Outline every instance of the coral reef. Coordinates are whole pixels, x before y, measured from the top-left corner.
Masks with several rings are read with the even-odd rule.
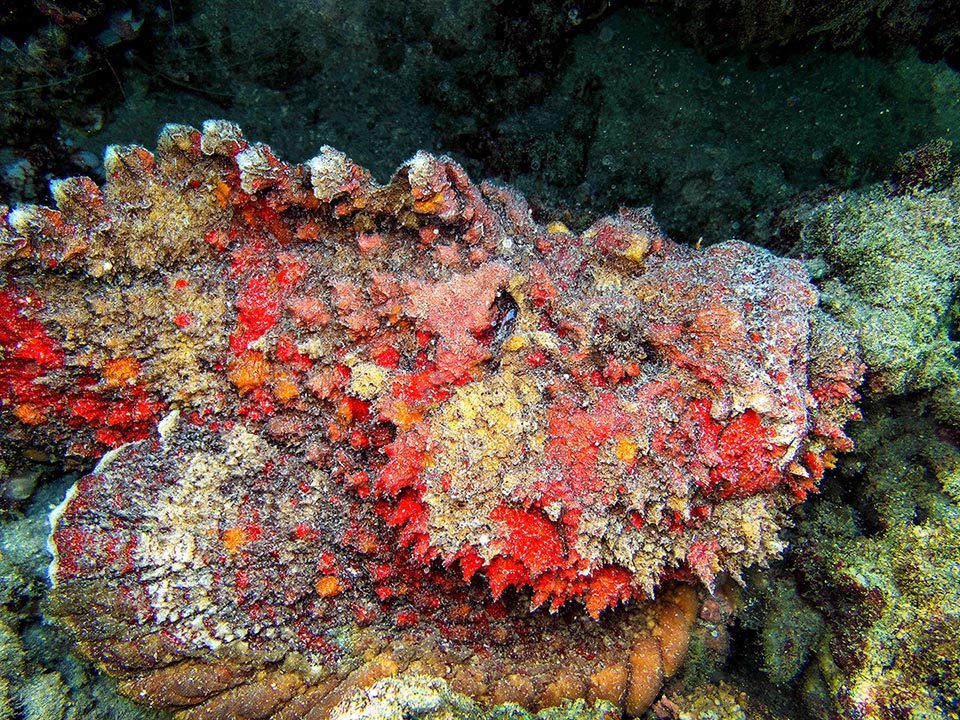
[[[940,137],[913,150],[902,154],[894,167],[891,179],[891,188],[895,194],[915,193],[927,189],[934,188],[948,177],[952,170],[950,159],[951,142]]]
[[[486,710],[467,697],[451,692],[447,684],[436,678],[415,675],[404,678],[386,678],[358,691],[335,711],[331,720],[618,720],[621,716],[619,709],[608,702],[600,701],[589,707],[583,700],[565,701],[555,707],[531,714],[513,703],[502,704]]]
[[[953,318],[956,289],[960,276],[960,234],[956,220],[960,212],[960,179],[948,177],[942,142],[925,149],[908,155],[915,160],[913,172],[903,172],[914,179],[800,203],[780,214],[776,227],[781,246],[792,246],[791,254],[806,258],[819,286],[824,307],[847,326],[859,328],[859,342],[867,368],[866,386],[875,394],[890,395],[923,392],[932,396],[938,418],[960,429],[960,371],[957,360],[959,347]],[[948,184],[942,190],[933,187],[941,176]],[[916,158],[933,155],[930,163],[923,164]],[[904,159],[904,169],[912,165]]]
[[[652,711],[652,716],[658,720],[779,720],[782,716],[773,713],[747,694],[725,682],[703,684],[695,690],[666,697],[657,702]]]
[[[53,516],[50,612],[73,631],[82,650],[116,675],[124,692],[187,717],[325,717],[355,690],[397,673],[431,675],[487,705],[512,700],[534,708],[567,698],[608,699],[634,714],[649,706],[684,656],[699,604],[693,582],[712,588],[718,578],[778,555],[785,510],[812,491],[836,452],[851,447],[841,427],[852,414],[862,367],[840,326],[822,313],[801,265],[736,241],[694,251],[665,239],[646,213],[625,210],[578,235],[559,224],[537,225],[519,195],[495,185],[474,186],[454,162],[419,152],[384,187],[331,147],[299,167],[283,163],[264,145],[247,143],[233,124],[211,120],[201,132],[181,125],[165,128],[155,156],[140,147],[110,149],[104,188],[78,177],[54,185],[57,210],[27,205],[6,212],[2,234],[5,283],[0,299],[0,397],[5,441],[85,464],[109,450],[92,473],[79,481]],[[576,622],[577,607],[581,602],[594,621]]]
[[[960,452],[955,444],[938,437],[937,424],[926,406],[930,401],[900,400],[891,408],[871,407],[865,423],[857,428],[858,460],[843,472],[862,474],[860,496],[851,505],[843,504],[835,491],[808,511],[792,554],[802,596],[824,615],[827,632],[824,641],[815,645],[816,661],[808,671],[807,685],[821,688],[813,696],[814,706],[829,708],[841,718],[954,718],[960,708],[960,677],[956,660],[960,655],[960,582],[960,494],[956,493],[960,471]]]

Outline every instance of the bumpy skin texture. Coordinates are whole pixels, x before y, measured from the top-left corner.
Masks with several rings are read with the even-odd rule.
[[[681,661],[698,600],[691,586],[777,555],[785,510],[812,490],[836,451],[850,447],[841,427],[851,414],[862,367],[837,326],[816,308],[817,297],[800,264],[735,241],[696,251],[668,241],[645,214],[626,210],[576,236],[560,226],[539,227],[516,194],[488,184],[476,188],[453,162],[419,152],[382,188],[340,153],[327,147],[306,165],[290,167],[222,121],[202,129],[167,126],[155,156],[141,148],[113,148],[106,157],[107,185],[71,178],[54,187],[58,210],[25,206],[7,213],[3,232],[5,283],[0,299],[0,398],[7,437],[82,459],[115,447],[54,513],[51,612],[74,631],[84,651],[120,677],[124,691],[192,717],[323,717],[354,688],[402,670],[444,677],[454,689],[490,703],[512,699],[534,707],[569,697],[605,698],[639,713]],[[581,603],[596,622],[575,622]]]

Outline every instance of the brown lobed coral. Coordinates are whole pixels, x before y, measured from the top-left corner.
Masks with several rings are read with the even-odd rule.
[[[105,187],[74,177],[53,186],[57,209],[26,206],[3,213],[0,305],[0,399],[6,441],[60,454],[77,462],[107,453],[53,514],[50,613],[73,632],[82,650],[118,677],[124,693],[189,717],[325,717],[354,690],[399,672],[435,676],[483,702],[545,706],[566,698],[608,699],[635,714],[646,708],[681,661],[703,587],[779,553],[786,509],[803,498],[849,441],[841,429],[853,409],[862,366],[840,328],[822,313],[801,265],[736,241],[696,250],[673,244],[643,212],[625,210],[578,235],[555,223],[542,228],[513,191],[486,183],[477,188],[451,160],[418,152],[384,187],[331,147],[303,165],[289,166],[227,122],[211,121],[202,130],[168,125],[155,155],[137,146],[107,151]]]

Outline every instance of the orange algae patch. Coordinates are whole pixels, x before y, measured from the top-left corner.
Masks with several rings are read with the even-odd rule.
[[[632,441],[624,437],[622,437],[617,440],[615,451],[618,458],[625,463],[630,463],[636,459],[638,447],[637,443]]]
[[[343,589],[339,580],[335,575],[324,575],[317,579],[314,586],[317,595],[323,598],[329,598],[338,595]]]
[[[227,377],[241,395],[263,386],[270,374],[270,367],[262,352],[253,350],[246,350],[238,357],[232,358],[227,365]]]
[[[47,418],[40,408],[35,403],[23,403],[16,406],[13,411],[14,415],[22,422],[31,425],[39,425],[45,422]]]
[[[141,367],[140,363],[136,358],[127,356],[109,360],[105,362],[102,371],[105,383],[109,387],[119,387],[125,385],[131,384],[140,372]]]
[[[431,196],[420,199],[414,200],[413,206],[416,213],[428,214],[433,212],[441,207],[445,200],[444,193],[442,191],[432,194]]]
[[[243,528],[237,527],[232,527],[225,529],[221,535],[221,541],[227,551],[232,553],[238,551],[242,545],[248,541],[246,532]]]
[[[296,383],[286,376],[282,376],[273,380],[273,391],[276,398],[282,402],[289,402],[295,399],[299,396],[299,389]]]
[[[229,200],[231,189],[229,185],[225,182],[218,180],[213,186],[212,191],[217,205],[222,208],[226,208],[229,204]]]
[[[245,545],[260,538],[263,532],[262,527],[256,523],[251,523],[241,526],[232,526],[227,528],[220,533],[220,539],[224,547],[228,552],[233,553],[237,552]]]

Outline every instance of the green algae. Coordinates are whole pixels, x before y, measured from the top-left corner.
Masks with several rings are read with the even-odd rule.
[[[900,401],[892,408],[872,404],[867,410],[867,421],[855,431],[858,461],[845,468],[847,476],[860,475],[852,503],[842,503],[838,486],[833,488],[832,497],[809,507],[793,552],[802,595],[824,615],[827,631],[816,648],[815,666],[842,716],[884,717],[883,711],[907,718],[952,718],[960,709],[960,629],[960,506],[945,491],[956,479],[957,447],[938,438],[937,423],[923,401]]]
[[[821,613],[800,597],[794,579],[788,576],[781,577],[755,572],[750,575],[744,611],[740,617],[746,626],[759,631],[762,660],[761,669],[773,684],[783,685],[792,681],[805,667],[824,632],[824,623]]]
[[[822,306],[857,335],[867,369],[866,393],[885,395],[926,392],[935,398],[934,410],[940,419],[960,428],[960,371],[957,360],[960,345],[952,335],[956,288],[960,275],[960,179],[955,179],[941,191],[928,188],[901,195],[893,194],[889,185],[877,185],[863,191],[838,194],[823,201],[798,207],[781,217],[781,233],[795,233],[797,240],[791,253],[807,259],[809,268],[820,286]]]

